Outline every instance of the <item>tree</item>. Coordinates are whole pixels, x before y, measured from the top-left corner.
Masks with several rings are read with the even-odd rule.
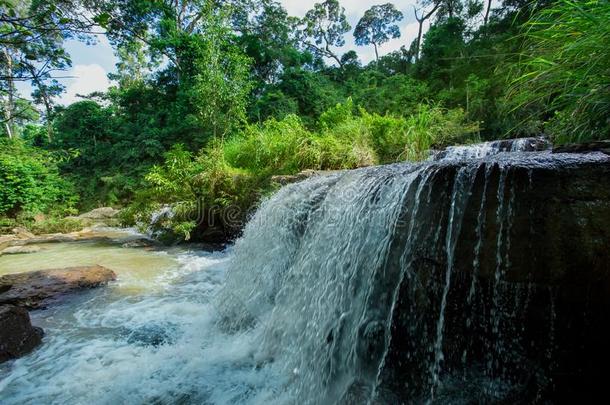
[[[421,18],[418,14],[418,10],[414,5],[414,11],[416,20],[418,23],[418,35],[416,40],[415,57],[415,61],[419,60],[420,54],[422,34],[423,34],[423,23],[427,20],[436,12],[440,5],[440,1],[436,3],[434,3],[433,7],[430,11],[426,13],[422,13]]]
[[[339,66],[343,66],[341,59],[330,47],[341,47],[345,45],[344,35],[351,29],[346,17],[344,8],[340,6],[338,0],[327,0],[322,3],[318,3],[314,4],[314,8],[307,12],[301,23],[304,27],[301,34],[302,40],[305,46],[318,56],[323,57],[331,58],[335,60]]]
[[[485,9],[484,22],[484,23],[482,24],[487,25],[488,21],[489,21],[489,17],[492,4],[492,0],[487,0],[487,4]]]
[[[64,89],[52,80],[58,77],[57,73],[67,69],[70,65],[70,58],[63,48],[64,39],[76,37],[80,39],[90,38],[91,29],[93,22],[84,13],[79,0],[52,0],[48,1],[34,0],[19,1],[5,0],[0,3],[0,46],[2,53],[0,60],[0,93],[3,102],[5,131],[9,137],[15,137],[15,123],[23,111],[17,108],[17,101],[22,100],[17,93],[15,83],[19,81],[30,81],[34,90],[34,101],[45,106],[47,120],[51,117],[52,98]],[[48,137],[51,138],[51,128],[48,124]]]
[[[390,3],[380,5],[375,5],[365,12],[364,16],[360,19],[355,28],[354,35],[357,45],[373,45],[375,50],[376,60],[379,61],[378,47],[391,39],[400,37],[400,30],[396,22],[401,21],[404,16],[402,12],[396,9],[394,5]]]
[[[197,35],[193,37],[193,46],[188,49],[193,58],[192,62],[194,71],[190,73],[191,78],[190,87],[193,97],[192,101],[198,119],[204,127],[208,125],[214,138],[223,138],[239,125],[245,121],[247,97],[250,93],[251,85],[249,78],[250,61],[234,43],[230,27],[226,25],[222,16],[211,14],[204,17],[207,29],[205,35]]]
[[[294,56],[299,53],[295,36],[295,29],[299,21],[297,17],[289,17],[287,12],[279,3],[269,2],[269,4],[263,4],[259,14],[253,17],[249,23],[243,25],[241,29],[241,35],[236,39],[244,50],[246,55],[252,59],[252,74],[257,83],[255,93],[259,95],[265,85],[276,82],[287,66],[291,64]]]

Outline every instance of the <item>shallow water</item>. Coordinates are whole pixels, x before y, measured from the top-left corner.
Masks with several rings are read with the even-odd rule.
[[[114,270],[118,277],[118,282],[113,288],[127,289],[135,291],[158,287],[155,281],[160,277],[165,277],[170,269],[177,269],[179,263],[177,257],[162,251],[157,252],[147,251],[143,249],[131,249],[106,243],[84,242],[76,242],[74,243],[56,243],[40,245],[41,251],[35,253],[0,256],[0,275],[52,268],[62,268],[74,266],[81,266],[100,265]]]
[[[44,251],[32,254],[0,257],[0,274],[46,268],[98,264],[108,267],[117,273],[119,279],[102,288],[85,292],[59,306],[30,313],[33,324],[44,328],[46,334],[42,345],[31,354],[20,359],[0,365],[0,404],[38,404],[203,403],[226,404],[246,401],[252,403],[263,402],[272,379],[264,369],[256,370],[251,353],[253,334],[248,332],[227,336],[216,328],[217,310],[211,302],[224,279],[225,268],[230,252],[205,252],[183,251],[154,252],[93,243],[69,243],[44,246]]]

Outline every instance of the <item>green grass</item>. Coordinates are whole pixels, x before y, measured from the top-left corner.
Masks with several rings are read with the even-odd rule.
[[[160,225],[178,239],[189,239],[202,231],[196,220],[203,218],[203,223],[225,224],[227,209],[240,214],[231,221],[243,222],[262,196],[275,189],[270,177],[281,174],[290,175],[307,169],[320,170],[350,169],[405,160],[419,160],[426,157],[430,148],[439,148],[449,144],[469,142],[478,138],[478,124],[467,123],[463,110],[446,110],[437,106],[420,106],[415,114],[406,118],[373,114],[357,109],[350,101],[332,108],[322,115],[315,131],[308,130],[297,116],[290,115],[281,120],[272,119],[262,124],[250,125],[228,140],[215,142],[195,155],[178,144],[166,155],[164,164],[153,167],[146,178],[149,187],[138,194],[135,205],[124,212],[133,216],[132,220],[146,222],[152,212],[166,204],[174,206],[175,216]]]
[[[610,27],[610,2],[603,0],[591,0],[581,1],[561,0],[552,6],[542,10],[524,26],[523,37],[525,42],[522,60],[516,67],[518,72],[513,82],[509,96],[515,100],[515,110],[541,109],[546,117],[547,124],[545,129],[557,144],[610,138]]]

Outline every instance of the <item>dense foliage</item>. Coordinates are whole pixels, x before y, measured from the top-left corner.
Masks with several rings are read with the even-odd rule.
[[[378,49],[391,38],[401,38],[399,22],[406,17],[392,2],[373,6],[360,17],[353,34],[341,1],[327,0],[318,2],[301,18],[292,17],[275,0],[180,0],[173,2],[134,0],[61,0],[0,1],[0,44],[4,51],[0,63],[0,94],[4,111],[1,135],[13,141],[1,144],[3,187],[0,196],[0,216],[30,216],[75,203],[69,184],[74,184],[81,210],[103,205],[128,206],[124,217],[147,222],[153,212],[171,205],[173,214],[159,217],[164,226],[180,237],[201,237],[214,232],[232,233],[231,225],[244,219],[259,199],[274,188],[271,178],[279,174],[290,175],[306,169],[330,170],[425,158],[429,149],[487,139],[546,134],[559,144],[610,137],[609,73],[610,3],[605,0],[504,0],[499,2],[460,0],[420,0],[415,13],[420,35],[397,51],[381,56]],[[53,75],[70,67],[70,57],[62,46],[69,37],[94,42],[88,32],[102,26],[118,57],[117,70],[110,75],[116,86],[66,107],[54,104],[64,89]],[[376,59],[364,66],[356,51],[345,51],[346,35],[354,35],[357,46],[373,46]],[[14,84],[19,80],[30,81],[34,90],[31,100],[19,95]],[[227,209],[240,213],[228,220]]]
[[[547,129],[556,141],[565,142],[607,138],[610,131],[610,7],[607,1],[599,1],[589,0],[580,2],[563,0],[557,4],[543,10],[523,27],[528,52],[519,66],[519,75],[514,81],[512,90],[518,101],[516,108],[523,109],[535,105],[550,117],[550,124]]]
[[[47,152],[26,145],[19,140],[0,140],[0,215],[14,216],[22,212],[37,213],[45,212],[52,208],[60,207],[66,209],[75,203],[75,197],[71,184],[60,176],[55,159]]]

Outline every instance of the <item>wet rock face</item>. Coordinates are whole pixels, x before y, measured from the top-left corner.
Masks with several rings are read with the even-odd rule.
[[[42,270],[17,274],[11,274],[0,277],[0,304],[12,304],[31,309],[44,308],[50,304],[62,299],[67,295],[82,290],[98,287],[106,284],[110,281],[116,279],[116,275],[113,271],[101,266],[86,266],[61,269]]]
[[[610,328],[608,315],[610,311],[610,159],[588,164],[542,165],[514,164],[503,168],[492,162],[480,166],[466,188],[467,194],[456,204],[451,192],[461,164],[455,162],[439,169],[430,180],[432,200],[420,208],[418,229],[411,268],[400,287],[399,299],[392,321],[392,336],[382,386],[404,398],[430,399],[431,395],[439,402],[455,402],[461,390],[465,400],[484,403],[508,400],[512,403],[559,402],[581,402],[604,391],[610,352]],[[456,216],[461,226],[451,225],[455,235],[454,253],[449,264],[448,213],[463,200],[463,215]],[[397,238],[406,239],[407,223],[397,230]],[[449,284],[446,275],[451,264]],[[445,310],[441,309],[445,293]]]
[[[31,326],[29,315],[25,309],[10,305],[0,305],[0,363],[12,359],[20,357],[30,352],[41,343],[43,333],[42,329]]]
[[[610,140],[604,140],[598,141],[576,144],[569,144],[560,146],[553,148],[553,153],[582,153],[601,152],[610,155]]]

